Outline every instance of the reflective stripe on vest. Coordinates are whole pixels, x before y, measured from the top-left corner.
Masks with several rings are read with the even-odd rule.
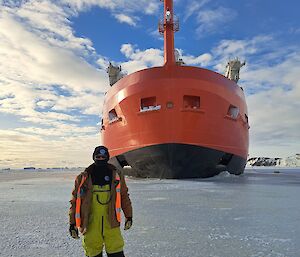
[[[120,194],[121,188],[120,177],[116,172],[116,176],[115,178],[117,182],[118,180],[118,183],[116,187],[116,200],[115,205],[117,221],[120,222],[121,222],[121,192]]]
[[[88,176],[83,176],[80,184],[78,188],[76,202],[75,217],[76,227],[78,227],[78,229],[81,225],[81,216],[80,212],[81,208],[81,188],[85,181],[86,181],[87,177]]]

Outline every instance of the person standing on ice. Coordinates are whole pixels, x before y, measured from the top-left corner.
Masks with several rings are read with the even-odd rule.
[[[76,239],[79,238],[78,231],[83,235],[82,243],[86,256],[93,257],[102,257],[103,245],[108,257],[125,257],[123,252],[124,242],[120,229],[121,217],[121,208],[126,218],[125,223],[124,230],[129,229],[132,225],[132,207],[124,177],[114,166],[108,163],[109,157],[109,153],[107,148],[103,146],[99,146],[94,149],[93,157],[94,163],[89,166],[85,171],[78,175],[75,181],[75,186],[72,192],[72,197],[70,201],[71,205],[69,213],[69,220],[70,226],[69,231],[71,236]]]

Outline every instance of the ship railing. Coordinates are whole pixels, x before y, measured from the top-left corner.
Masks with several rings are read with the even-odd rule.
[[[165,18],[163,17],[159,19],[158,25],[158,29],[160,34],[163,34],[165,30],[167,24]],[[178,32],[180,28],[179,25],[179,19],[175,14],[173,17],[173,22],[171,23],[172,29],[174,32]]]
[[[145,112],[156,111],[161,109],[161,105],[156,105],[158,106],[147,106],[140,109],[140,112]]]

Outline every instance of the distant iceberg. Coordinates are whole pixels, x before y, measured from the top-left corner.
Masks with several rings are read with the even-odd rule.
[[[292,156],[282,159],[279,160],[276,166],[289,167],[300,167],[300,154],[294,154],[296,155]]]

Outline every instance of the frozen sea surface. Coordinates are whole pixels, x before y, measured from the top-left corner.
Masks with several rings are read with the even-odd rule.
[[[268,169],[247,169],[243,176],[235,176],[223,173],[216,177],[207,179],[187,180],[127,179],[134,210],[134,224],[132,229],[123,233],[126,243],[125,252],[127,257],[276,257],[300,257],[300,169],[286,169],[270,168]],[[84,256],[80,240],[71,239],[68,234],[68,202],[74,179],[78,171],[49,171],[45,172],[37,171],[1,171],[0,176],[0,218],[1,222],[0,245],[0,256],[33,257],[51,257],[58,256],[71,257]]]

